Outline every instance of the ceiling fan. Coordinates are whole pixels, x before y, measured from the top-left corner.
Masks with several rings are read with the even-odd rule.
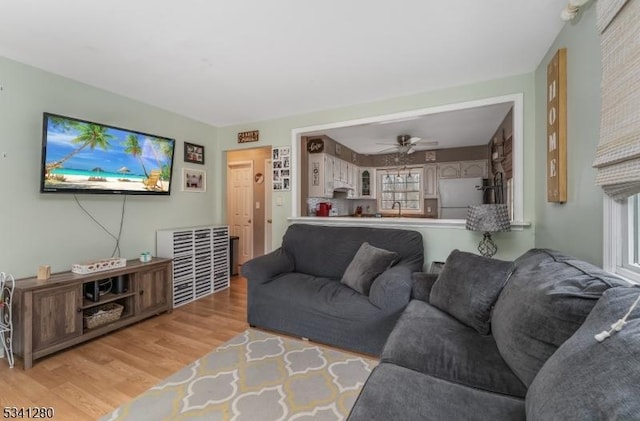
[[[400,153],[404,153],[409,155],[417,151],[428,149],[433,146],[438,145],[438,141],[433,141],[425,140],[419,137],[412,136],[405,134],[397,136],[396,144],[388,143],[377,143],[383,145],[394,145],[391,147],[383,150],[378,153],[396,152]]]

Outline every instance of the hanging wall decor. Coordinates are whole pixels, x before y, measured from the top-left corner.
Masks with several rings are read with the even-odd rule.
[[[291,188],[291,162],[290,147],[274,147],[272,150],[272,182],[273,190],[278,191],[289,191]]]
[[[254,131],[239,132],[238,135],[238,143],[256,142],[259,141],[259,131],[257,130],[252,130]]]
[[[547,136],[546,140],[547,158],[546,162],[547,168],[547,202],[563,203],[567,202],[567,141],[566,136],[567,128],[566,91],[566,48],[558,49],[547,68]]]
[[[188,142],[184,142],[184,161],[187,162],[199,164],[205,164],[205,159],[204,146],[193,144]]]

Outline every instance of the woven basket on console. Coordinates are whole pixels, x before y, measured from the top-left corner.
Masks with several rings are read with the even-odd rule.
[[[116,303],[109,303],[98,307],[87,310],[83,318],[85,328],[90,329],[118,320],[123,312],[124,306]]]

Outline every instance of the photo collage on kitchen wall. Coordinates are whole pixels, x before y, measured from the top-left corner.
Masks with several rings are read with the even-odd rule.
[[[272,180],[273,190],[278,191],[289,191],[291,187],[291,162],[290,147],[274,147],[272,150],[272,168],[273,178]]]

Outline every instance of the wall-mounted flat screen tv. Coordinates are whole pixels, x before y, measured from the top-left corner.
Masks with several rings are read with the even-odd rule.
[[[41,193],[133,194],[156,195],[169,195],[172,183],[173,163],[175,140],[168,138],[48,113],[44,113],[43,120],[42,159],[40,187]]]

